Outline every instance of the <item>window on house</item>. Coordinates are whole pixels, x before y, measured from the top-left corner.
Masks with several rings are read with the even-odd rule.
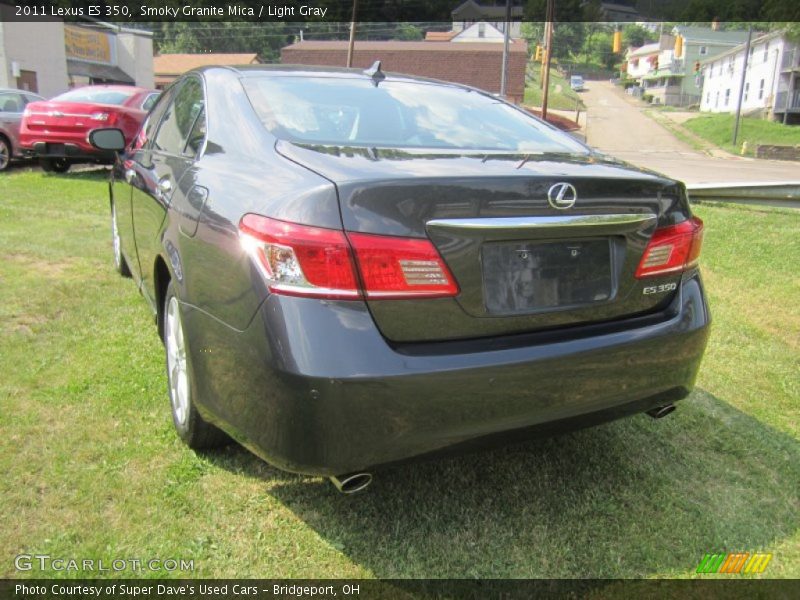
[[[712,63],[707,70],[709,79],[713,78],[713,74],[714,64]]]
[[[484,38],[485,36],[485,23],[479,23],[478,30],[478,37],[480,38]]]
[[[708,51],[708,50],[706,46],[700,46],[699,49],[699,55],[706,55]]]
[[[763,99],[765,83],[765,79],[761,79],[759,85],[758,99],[760,100]]]
[[[719,103],[719,98],[720,94],[718,90],[715,95],[715,102],[714,106],[717,107],[718,107]]]
[[[767,62],[768,61],[769,43],[770,42],[766,42],[764,46],[763,58],[763,62]]]
[[[729,88],[725,90],[724,105],[727,106],[729,105],[730,95],[730,88]]]
[[[706,99],[706,104],[710,104],[710,96],[711,96],[710,92],[707,92]]]
[[[750,86],[748,81],[747,83],[745,83],[743,98],[744,101],[746,102],[748,99],[749,92],[749,88]]]

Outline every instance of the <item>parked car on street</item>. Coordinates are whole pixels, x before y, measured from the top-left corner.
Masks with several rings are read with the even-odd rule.
[[[98,150],[120,152],[111,173],[110,210],[115,267],[122,275],[132,276],[153,312],[164,345],[170,404],[176,432],[191,448],[206,448],[234,439],[283,470],[329,476],[342,492],[366,488],[374,468],[399,461],[527,438],[546,430],[577,427],[640,412],[661,418],[692,390],[708,337],[710,318],[698,267],[703,225],[692,213],[683,184],[604,156],[519,108],[474,88],[382,72],[378,63],[366,71],[313,67],[204,68],[184,74],[162,95],[132,144],[120,129],[97,129],[89,136]]]
[[[80,162],[112,163],[115,154],[96,150],[89,144],[87,134],[94,129],[104,127],[115,127],[123,131],[126,140],[130,142],[139,130],[148,110],[154,105],[160,91],[128,86],[99,85],[76,88],[47,101],[31,103],[26,107],[20,130],[20,144],[27,155],[37,157],[44,171],[65,172],[73,163]]]
[[[28,103],[44,100],[41,96],[24,90],[0,88],[0,172],[8,168],[12,160],[23,156],[19,140],[19,131],[23,112]]]
[[[584,78],[580,75],[572,75],[570,78],[570,86],[572,90],[577,91],[583,91],[585,88]]]

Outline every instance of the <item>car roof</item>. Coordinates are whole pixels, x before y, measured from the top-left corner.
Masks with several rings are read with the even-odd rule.
[[[42,97],[40,94],[26,90],[19,89],[13,88],[6,88],[0,87],[0,93],[13,92],[18,93],[22,93],[38,97]]]
[[[218,70],[234,71],[242,78],[307,76],[305,77],[331,77],[356,80],[360,79],[369,80],[371,76],[365,69],[357,68],[336,67],[309,65],[259,64],[255,65],[231,66],[209,66],[199,67],[189,72],[203,73]],[[470,86],[431,78],[381,71],[385,76],[384,81],[398,81],[434,84],[469,90],[478,90]]]

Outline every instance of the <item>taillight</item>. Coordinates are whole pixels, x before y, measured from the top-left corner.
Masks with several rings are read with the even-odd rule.
[[[702,243],[703,231],[703,222],[696,216],[679,224],[658,229],[654,233],[636,270],[635,277],[640,278],[661,275],[683,271],[696,265],[698,261]]]
[[[394,237],[357,233],[348,233],[348,237],[354,249],[366,296],[372,299],[425,298],[455,296],[459,291],[454,279],[433,244],[427,239]]]
[[[432,243],[428,239],[407,238],[355,233],[346,234],[342,231],[296,224],[247,213],[240,222],[240,235],[243,246],[259,265],[271,291],[279,294],[334,299],[353,299],[363,297],[374,299],[425,298],[457,295],[458,286]],[[356,273],[356,267],[360,276],[360,286]]]
[[[262,269],[271,291],[280,294],[335,299],[351,299],[360,297],[349,246],[343,231],[294,224],[247,213],[240,222],[240,236],[244,247],[255,259]]]

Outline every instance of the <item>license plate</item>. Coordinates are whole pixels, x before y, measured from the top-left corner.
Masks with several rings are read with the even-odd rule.
[[[52,154],[63,155],[65,152],[65,145],[58,143],[46,143],[47,154]]]
[[[566,241],[540,243],[489,243],[482,248],[482,262],[484,295],[487,312],[491,314],[510,314],[589,305],[607,302],[612,296],[613,287],[611,249],[610,239]]]

